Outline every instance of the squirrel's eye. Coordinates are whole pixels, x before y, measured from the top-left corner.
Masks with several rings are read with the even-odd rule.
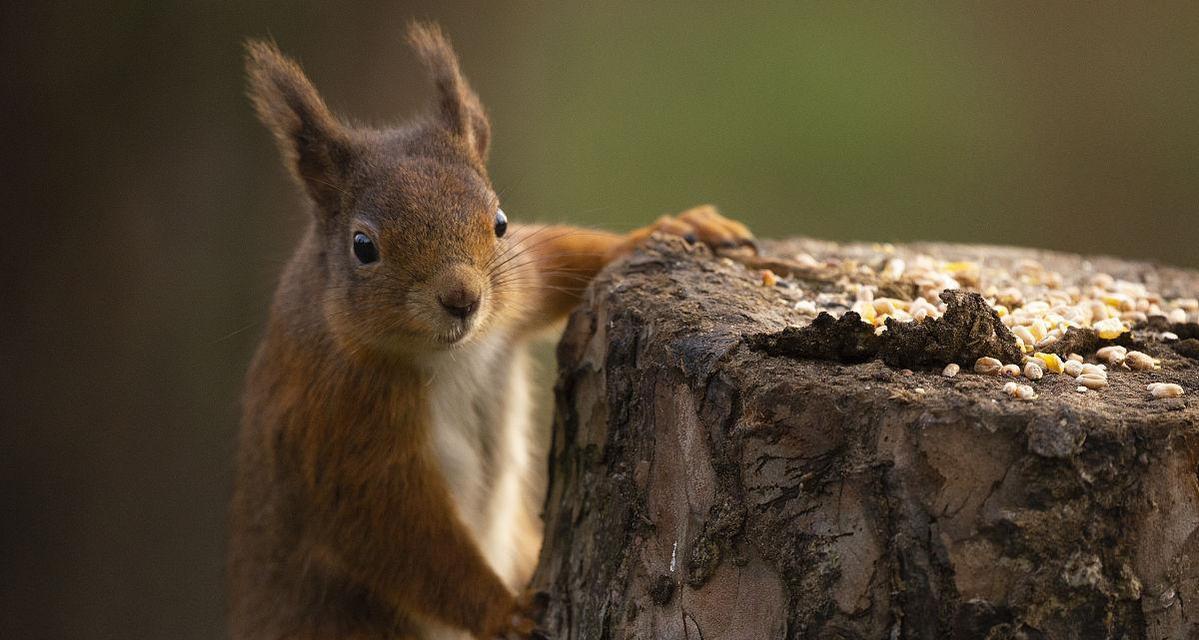
[[[362,232],[356,232],[353,237],[353,250],[354,254],[361,264],[366,264],[376,262],[379,258],[378,249],[370,238]]]
[[[506,231],[508,224],[507,218],[502,209],[497,209],[495,217],[495,224],[494,226],[496,237],[503,237]]]

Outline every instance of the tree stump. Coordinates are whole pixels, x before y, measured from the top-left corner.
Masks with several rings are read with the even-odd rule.
[[[825,317],[825,334],[804,334],[828,349],[797,341],[794,328],[813,322],[800,300],[829,298],[870,273],[854,264],[922,254],[1016,272],[1031,260],[1061,274],[1066,286],[1102,271],[1173,297],[1199,297],[1199,273],[1146,264],[1008,248],[927,244],[892,247],[841,245],[805,240],[765,243],[760,257],[731,260],[664,238],[600,275],[566,329],[558,351],[559,367],[543,548],[533,585],[551,596],[542,624],[558,639],[987,638],[1199,638],[1199,360],[1193,349],[1199,325],[1150,319],[1116,341],[1162,359],[1159,371],[1111,371],[1109,387],[1080,394],[1076,380],[1052,373],[1033,383],[1039,397],[1024,402],[1003,392],[1004,379],[971,372],[976,349],[1011,350],[1011,336],[979,319],[951,350],[935,334],[904,354],[894,343],[862,347],[875,333],[850,336]],[[1105,342],[1086,330],[1060,346],[1089,357]],[[1179,382],[1188,393],[1178,398],[1150,398],[1147,382]],[[880,290],[903,296],[912,283],[874,279]],[[779,286],[765,286],[757,269],[765,264],[784,276]],[[962,373],[953,379],[940,373],[946,357],[962,361]],[[831,278],[820,266],[831,256],[844,267]],[[791,259],[809,253],[820,265]]]

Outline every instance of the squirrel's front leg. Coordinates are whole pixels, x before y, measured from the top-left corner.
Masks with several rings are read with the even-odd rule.
[[[652,224],[622,235],[608,232],[565,226],[522,226],[514,228],[509,246],[499,258],[514,273],[507,280],[529,289],[538,288],[537,317],[530,320],[536,325],[549,324],[564,315],[577,304],[584,289],[597,272],[611,261],[632,251],[656,232],[679,236],[691,242],[702,242],[714,248],[731,248],[753,243],[753,235],[745,225],[724,217],[712,205],[700,205],[675,216],[662,216]]]
[[[422,446],[379,446],[381,439],[371,440],[359,436],[360,429],[322,447],[318,467],[340,481],[326,484],[311,478],[309,488],[315,512],[309,523],[314,560],[323,561],[334,571],[346,573],[402,612],[413,613],[467,630],[480,639],[539,637],[528,614],[534,605],[515,597],[488,564],[453,505],[453,499],[436,463]]]

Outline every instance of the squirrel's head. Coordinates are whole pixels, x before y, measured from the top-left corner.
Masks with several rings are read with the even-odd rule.
[[[414,23],[408,28],[408,40],[430,72],[438,93],[433,112],[401,127],[380,130],[351,126],[334,117],[299,66],[268,42],[252,41],[246,46],[249,93],[259,117],[273,133],[289,169],[312,203],[315,259],[323,297],[310,303],[322,305],[325,321],[339,340],[355,349],[377,349],[410,352],[445,348],[465,341],[485,327],[506,302],[503,283],[496,273],[507,223],[484,166],[491,132],[485,112],[461,72],[450,42],[436,26]]]

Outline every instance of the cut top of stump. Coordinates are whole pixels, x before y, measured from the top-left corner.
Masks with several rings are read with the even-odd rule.
[[[759,255],[714,256],[707,248],[663,238],[600,275],[590,295],[621,296],[620,308],[636,314],[646,333],[645,348],[664,348],[684,370],[706,377],[717,361],[735,361],[723,370],[759,371],[761,384],[783,393],[802,392],[791,385],[838,385],[853,393],[879,394],[900,403],[921,403],[933,417],[940,409],[978,417],[984,423],[1049,415],[1102,414],[1099,424],[1138,422],[1152,413],[1154,427],[1199,426],[1199,272],[1133,261],[1006,247],[922,243],[905,245],[841,244],[805,239],[763,242]],[[977,359],[988,356],[1021,369],[1019,376],[975,374]],[[1146,360],[1105,360],[1096,356],[1101,348],[1112,345],[1145,354]],[[1179,385],[1182,396],[1165,396],[1148,391],[1154,382]],[[1054,372],[1053,356],[1061,363],[1081,359],[1080,366]],[[1023,373],[1029,360],[1045,374],[1034,380]],[[958,363],[961,373],[951,377],[941,374],[947,364]],[[1089,364],[1085,377],[1076,377],[1082,364]],[[1062,446],[1049,443],[1046,454]]]

